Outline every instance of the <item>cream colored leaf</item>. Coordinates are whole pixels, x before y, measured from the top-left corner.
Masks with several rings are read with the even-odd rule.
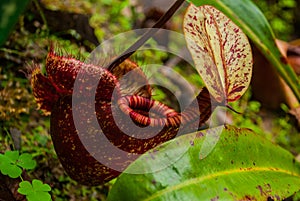
[[[184,18],[184,22],[183,24],[186,41],[198,71],[212,96],[219,102],[231,102],[236,100],[242,96],[248,87],[250,83],[252,72],[252,65],[253,65],[251,49],[248,39],[241,29],[222,13],[214,7],[206,5],[205,6],[197,7],[191,4],[188,8]]]

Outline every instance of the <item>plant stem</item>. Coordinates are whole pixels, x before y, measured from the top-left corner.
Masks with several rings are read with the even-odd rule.
[[[47,32],[47,36],[49,32],[47,21],[43,11],[39,4],[40,3],[36,0],[33,1],[35,5],[36,6],[38,11],[39,11],[41,17]]]
[[[12,150],[16,150],[13,138],[12,139],[11,133],[7,130],[8,129],[4,127],[4,129],[6,133],[6,134],[11,142],[12,142],[11,147],[12,145]]]
[[[186,0],[177,0],[168,10],[153,26],[151,29],[141,36],[141,38],[135,42],[135,43],[126,50],[119,56],[115,59],[108,65],[107,70],[111,72],[114,68],[120,64],[126,59],[129,57],[138,49],[149,39],[158,31],[158,29],[162,27],[173,15],[183,3]]]
[[[11,54],[15,54],[19,56],[24,57],[25,55],[23,52],[11,49],[5,48],[0,48],[0,51]]]

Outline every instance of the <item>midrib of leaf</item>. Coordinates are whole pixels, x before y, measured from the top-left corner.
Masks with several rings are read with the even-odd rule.
[[[264,54],[275,67],[278,72],[289,86],[291,88],[298,100],[300,100],[300,94],[298,84],[298,78],[289,65],[285,66],[288,68],[283,68],[279,61],[275,56],[274,54],[266,54],[268,53]],[[233,13],[230,8],[229,8],[224,4],[220,1],[218,1],[218,3],[222,8],[222,12],[226,12],[227,14],[228,15],[233,17],[231,18],[237,25],[243,29],[256,45],[261,48],[263,52],[270,52],[264,42],[259,39],[254,32],[250,29],[248,25],[245,25],[242,20]],[[272,37],[275,39],[275,35],[271,30]]]
[[[282,173],[296,177],[300,178],[300,174],[289,171],[284,169],[280,169],[276,167],[252,167],[248,168],[241,168],[222,171],[200,177],[190,179],[177,185],[166,188],[162,190],[143,200],[144,201],[150,201],[163,195],[173,191],[178,190],[185,187],[190,185],[195,184],[202,182],[206,180],[210,180],[217,177],[228,176],[232,174],[242,173],[257,172],[269,172]]]
[[[223,52],[222,42],[224,42],[220,39],[222,39],[218,24],[217,23],[215,19],[215,17],[213,17],[213,21],[214,25],[216,28],[219,41],[220,47],[220,55],[222,64],[221,64],[223,69],[224,75],[224,77],[218,73],[219,78],[221,81],[221,83],[223,88],[223,92],[224,94],[224,90],[226,95],[228,95],[228,79],[226,79],[227,77],[226,64],[224,56],[224,50]],[[206,9],[208,13],[212,16],[214,16],[210,10]],[[214,55],[214,60],[217,67],[218,70],[218,67],[215,56]],[[225,97],[224,97],[222,98],[227,98]]]

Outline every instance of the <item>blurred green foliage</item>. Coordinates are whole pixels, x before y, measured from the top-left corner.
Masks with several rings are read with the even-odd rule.
[[[295,18],[295,12],[298,12],[296,8],[299,6],[297,0],[253,0],[253,1],[262,11],[269,22],[274,32],[276,37],[283,40],[291,40],[294,32],[294,23],[296,19]]]
[[[17,0],[11,0],[7,1],[0,1],[0,45],[1,47],[6,40],[13,27],[17,22],[19,18],[19,17],[26,7],[30,0],[21,0],[23,1]]]

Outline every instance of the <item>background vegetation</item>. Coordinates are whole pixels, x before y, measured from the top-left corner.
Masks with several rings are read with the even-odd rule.
[[[44,116],[38,110],[32,94],[28,80],[28,69],[32,68],[33,63],[43,66],[51,41],[55,43],[63,52],[84,58],[102,41],[115,35],[135,28],[148,27],[162,12],[154,5],[152,11],[143,10],[143,5],[138,0],[101,0],[77,1],[73,0],[63,1],[34,0],[29,3],[26,9],[18,20],[6,41],[0,48],[0,152],[15,149],[32,154],[37,162],[37,167],[27,173],[31,179],[39,179],[50,185],[52,189],[51,193],[54,200],[105,200],[107,194],[113,181],[102,186],[92,187],[83,186],[70,179],[64,172],[55,154],[49,134],[49,116]],[[287,106],[283,104],[275,111],[261,107],[261,103],[253,99],[250,90],[246,93],[240,100],[232,105],[235,109],[242,112],[242,114],[229,113],[229,119],[235,126],[251,128],[284,147],[296,156],[300,153],[300,140],[298,128],[295,119],[288,114]],[[300,37],[299,18],[300,9],[295,0],[265,0],[261,1],[254,1],[263,12],[269,21],[277,37],[284,40],[289,41]],[[142,65],[150,59],[153,64],[153,59],[166,62],[170,59],[167,55],[150,51],[132,58]],[[185,76],[196,86],[200,86],[199,77],[192,72],[181,70],[187,64],[179,62],[174,68]],[[181,20],[184,9],[181,9],[166,27],[173,30],[181,32]],[[154,97],[172,105],[172,100],[168,99],[164,92],[158,89]]]

